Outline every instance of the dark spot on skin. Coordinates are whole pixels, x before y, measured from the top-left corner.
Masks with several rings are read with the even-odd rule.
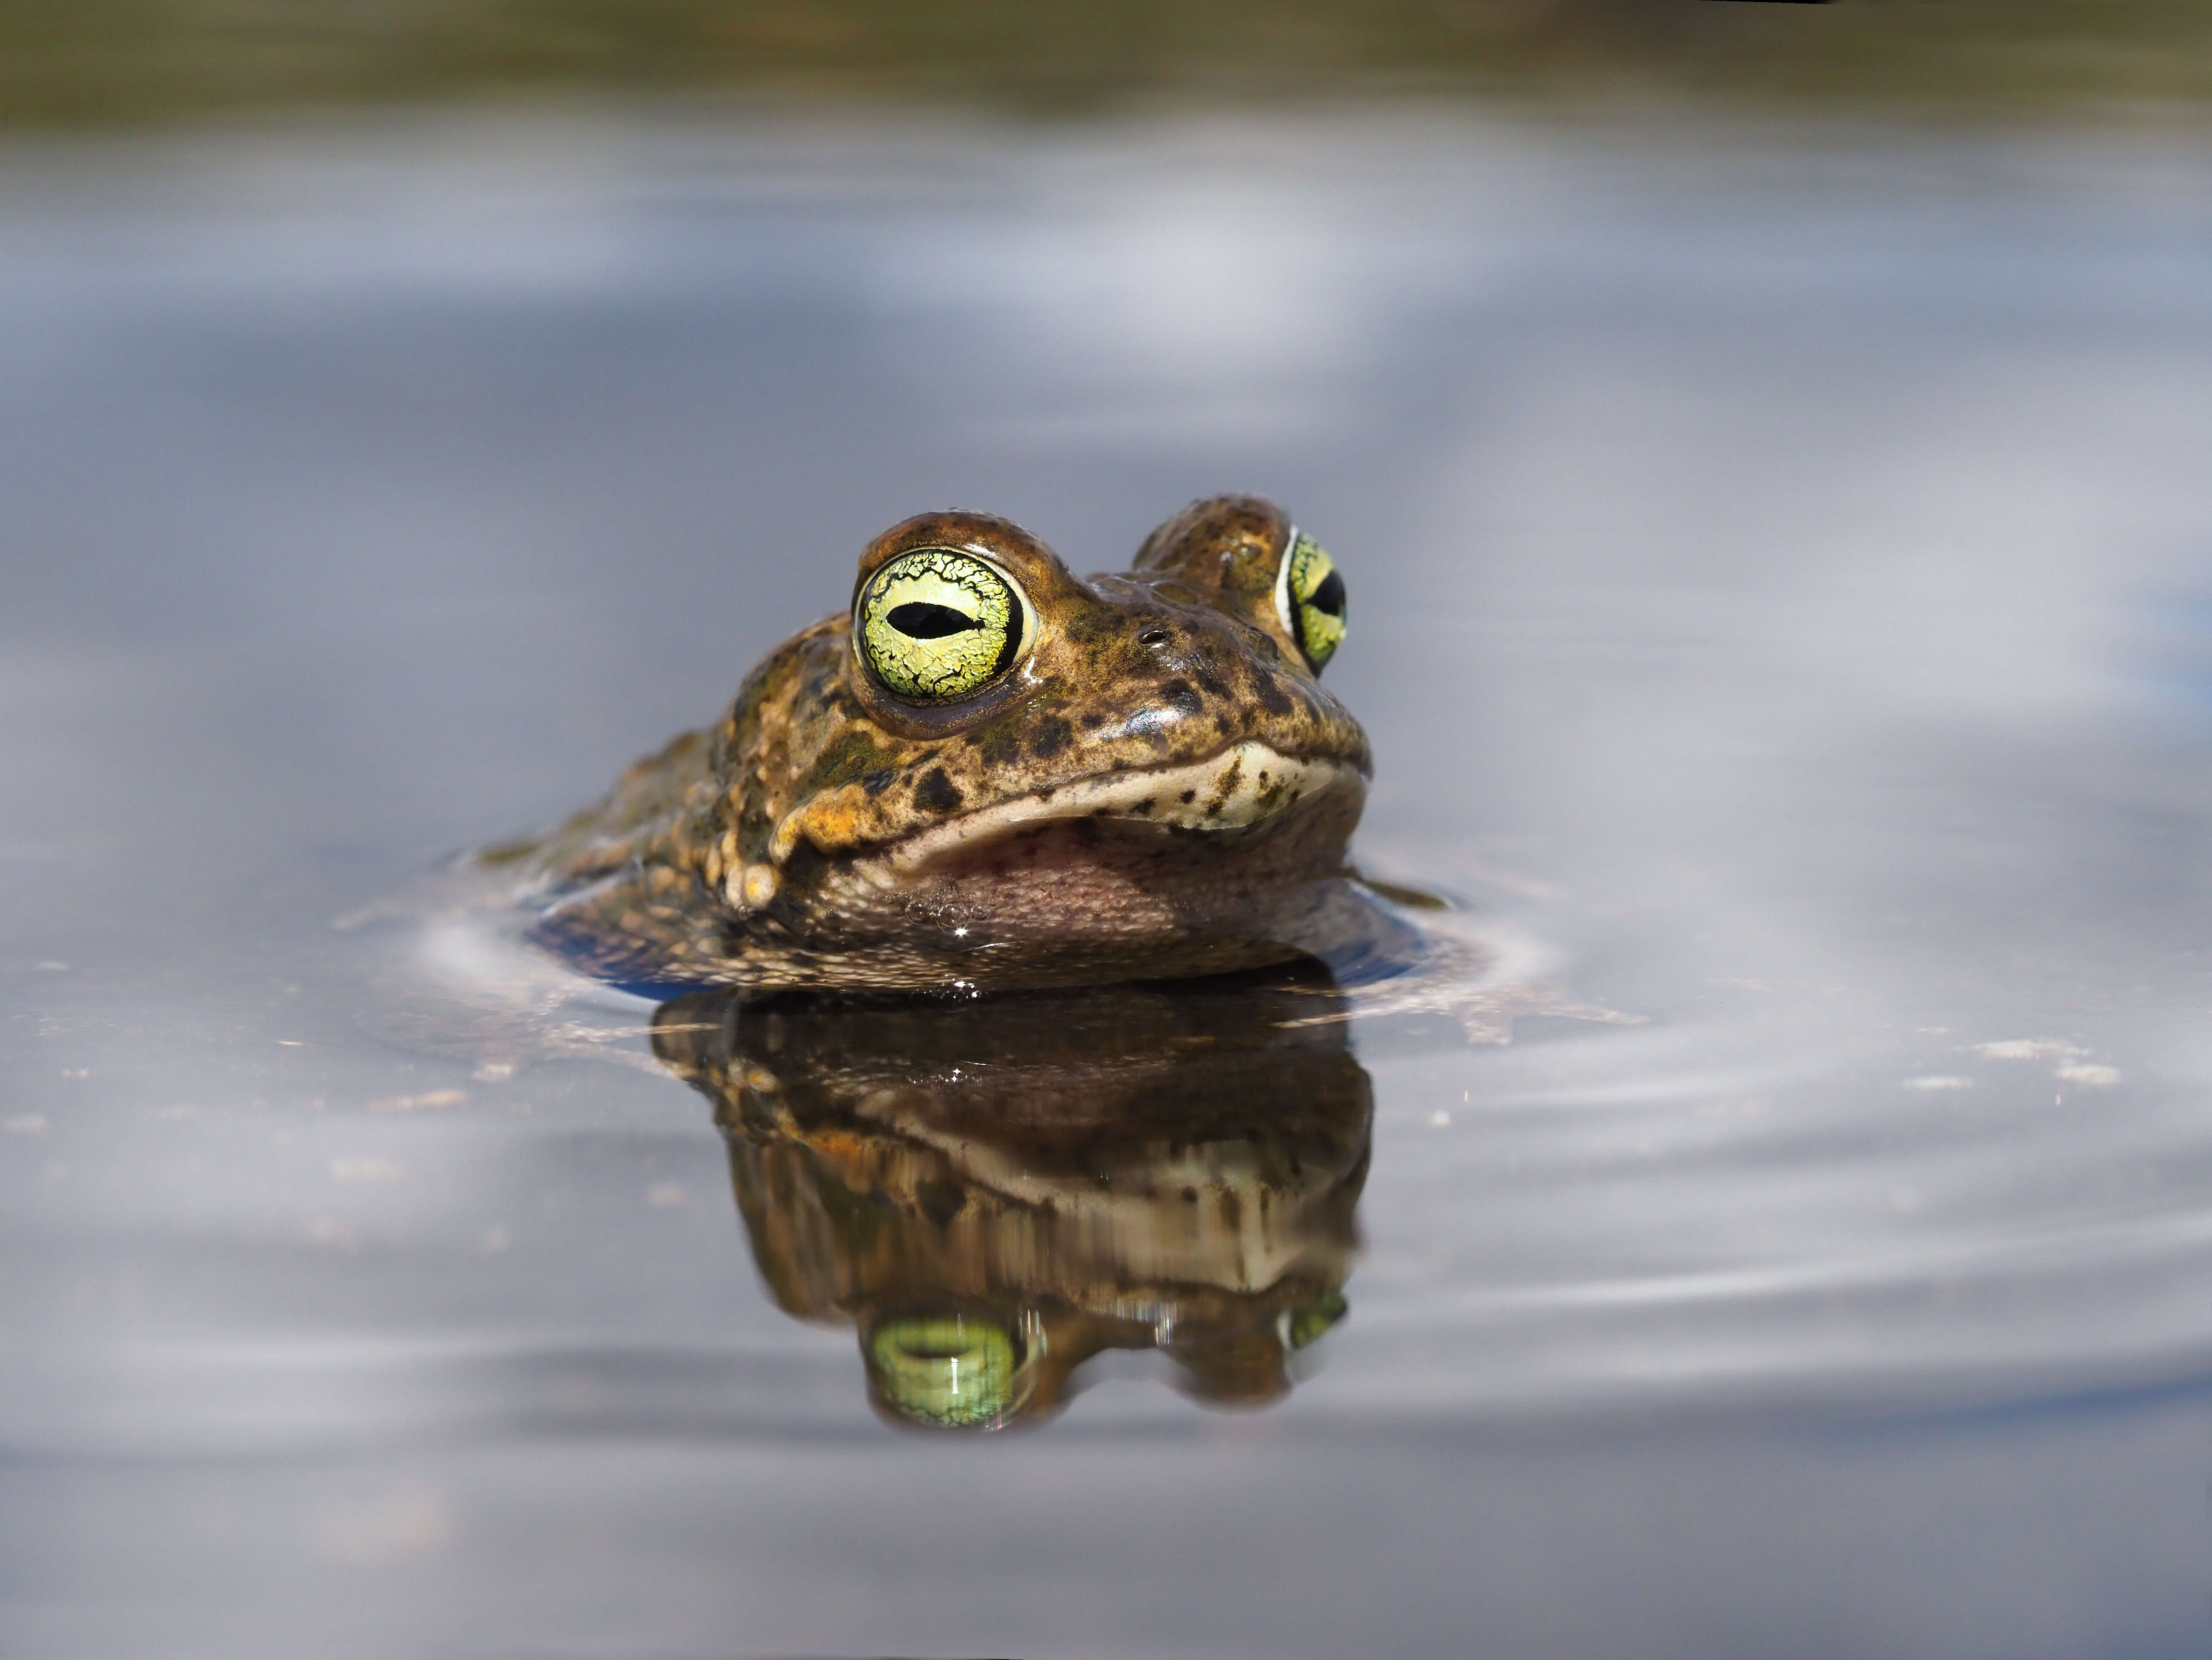
[[[738,825],[741,848],[749,855],[755,855],[766,848],[774,827],[768,811],[765,794],[755,780],[748,787],[739,808]]]
[[[1159,702],[1186,716],[1195,716],[1204,712],[1203,698],[1186,682],[1177,679],[1165,683],[1160,689]]]
[[[962,793],[953,785],[942,767],[933,767],[914,790],[914,800],[916,806],[940,816],[957,811],[964,800]]]
[[[1122,617],[1113,609],[1106,606],[1086,606],[1073,610],[1062,617],[1060,624],[1064,636],[1079,644],[1090,644],[1116,632],[1122,625]]]
[[[1228,687],[1218,678],[1206,672],[1200,672],[1194,675],[1199,689],[1208,696],[1218,701],[1225,701],[1230,695]]]
[[[1179,798],[1181,803],[1187,806],[1195,800],[1197,792],[1194,789],[1188,789],[1182,793]]]
[[[965,1207],[968,1195],[964,1189],[954,1183],[927,1181],[918,1185],[917,1195],[918,1207],[930,1221],[939,1228],[945,1227]]]
[[[1103,713],[1095,710],[1085,713],[1079,718],[1080,724],[1087,729],[1094,729],[1103,723],[1106,717]]]
[[[1147,797],[1137,803],[1133,810],[1137,815],[1149,815],[1155,806],[1155,798]]]
[[[1215,715],[1215,724],[1218,731],[1225,736],[1232,730],[1233,723],[1229,716],[1224,714]]]
[[[896,773],[899,755],[876,745],[863,730],[847,732],[824,751],[812,770],[812,781],[817,787],[830,788],[866,779],[880,772]]]
[[[1039,721],[1029,745],[1031,753],[1040,758],[1050,758],[1066,750],[1073,738],[1073,730],[1065,720],[1054,714]]]
[[[1017,722],[1010,719],[1001,719],[994,721],[972,736],[969,742],[977,750],[987,764],[994,768],[1009,767],[1020,759],[1020,739]]]
[[[894,782],[897,775],[894,769],[885,769],[868,774],[861,781],[865,793],[872,798],[879,795]]]
[[[731,710],[726,726],[732,733],[757,721],[763,706],[776,689],[776,676],[772,672],[757,671],[743,685]]]
[[[1272,675],[1262,672],[1255,672],[1250,677],[1253,693],[1259,702],[1272,714],[1285,716],[1292,713],[1296,705]]]

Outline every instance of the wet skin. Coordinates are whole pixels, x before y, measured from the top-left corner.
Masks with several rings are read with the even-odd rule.
[[[538,939],[597,976],[647,990],[716,985],[969,992],[1229,972],[1333,951],[1371,932],[1375,915],[1344,868],[1371,765],[1364,733],[1317,678],[1343,632],[1344,585],[1326,556],[1269,502],[1228,496],[1195,503],[1149,536],[1127,574],[1078,579],[1044,544],[1008,521],[969,512],[926,514],[889,529],[861,554],[852,607],[786,642],[754,670],[724,718],[630,768],[608,797],[544,839],[482,855],[519,878]]]

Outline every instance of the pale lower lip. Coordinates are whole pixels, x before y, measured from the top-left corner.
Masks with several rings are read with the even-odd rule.
[[[1203,761],[1166,768],[1109,775],[1023,797],[969,813],[903,841],[888,852],[887,863],[900,873],[913,872],[944,856],[1035,824],[1101,818],[1201,831],[1243,830],[1327,793],[1351,790],[1364,794],[1364,781],[1355,769],[1342,761],[1289,758],[1257,742],[1247,740]]]

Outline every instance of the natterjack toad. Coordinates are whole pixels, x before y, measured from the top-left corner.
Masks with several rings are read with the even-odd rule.
[[[484,856],[520,875],[538,939],[598,977],[644,990],[709,985],[956,991],[1075,985],[1225,972],[1328,952],[1364,933],[1374,915],[1344,866],[1371,764],[1364,733],[1317,678],[1345,636],[1345,584],[1326,553],[1267,501],[1226,496],[1197,502],[1152,532],[1127,574],[1078,579],[1045,544],[1007,520],[964,511],[924,514],[890,528],[862,552],[850,606],[779,647],[754,671],[720,721],[634,765],[606,798],[544,839]]]

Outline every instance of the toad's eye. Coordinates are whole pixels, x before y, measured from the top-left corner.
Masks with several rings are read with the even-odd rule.
[[[1348,1310],[1348,1303],[1340,1290],[1329,1292],[1319,1298],[1281,1316],[1284,1341],[1293,1350],[1304,1349],[1342,1321]]]
[[[1294,530],[1279,575],[1276,598],[1280,619],[1297,643],[1311,668],[1318,674],[1332,657],[1345,637],[1346,624],[1346,597],[1344,581],[1328,552],[1309,537]]]
[[[874,1329],[866,1341],[866,1353],[873,1379],[883,1397],[908,1420],[947,1427],[994,1427],[1015,1405],[1017,1353],[1012,1336],[999,1325],[974,1316],[921,1315],[892,1319]]]
[[[918,702],[947,702],[971,694],[1003,673],[1018,656],[1026,632],[1026,604],[1012,581],[990,562],[957,550],[924,547],[888,562],[868,582],[855,608],[854,636],[861,658],[876,678],[896,696]]]

